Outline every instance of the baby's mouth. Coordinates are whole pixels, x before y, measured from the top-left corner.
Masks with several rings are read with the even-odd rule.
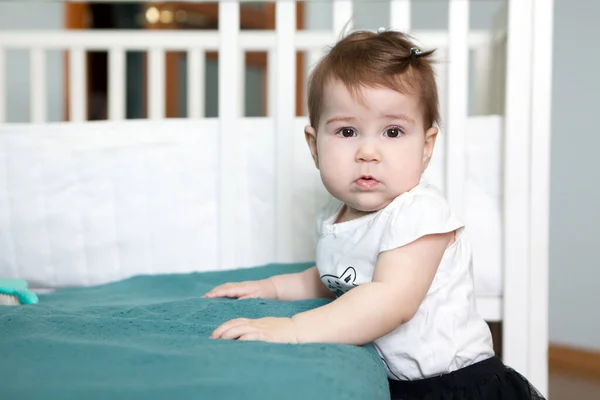
[[[368,190],[373,188],[377,186],[380,182],[376,179],[369,175],[363,175],[355,181],[355,183],[359,188]]]

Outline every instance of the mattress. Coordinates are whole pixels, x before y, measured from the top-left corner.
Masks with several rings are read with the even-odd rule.
[[[207,273],[141,276],[96,287],[69,289],[42,296],[38,305],[19,307],[0,307],[0,353],[6,362],[0,363],[0,399],[141,399],[145,400],[173,398],[272,400],[287,399],[389,399],[387,376],[383,364],[373,346],[355,346],[331,344],[307,344],[297,345],[208,339],[210,333],[223,322],[236,317],[288,316],[326,304],[326,299],[291,302],[256,299],[240,300],[204,299],[199,296],[219,283],[263,278],[275,274],[305,270],[310,264],[260,266],[248,269]]]
[[[35,290],[104,284],[141,274],[211,271],[219,268],[218,239],[219,184],[218,155],[218,119],[67,123],[0,126],[0,276],[26,279]],[[467,128],[466,224],[473,246],[476,293],[480,296],[498,296],[502,293],[500,157],[501,117],[469,117]],[[236,167],[236,182],[240,198],[236,206],[236,268],[283,261],[276,258],[274,209],[275,203],[275,134],[273,121],[265,118],[242,119],[238,132],[241,154]],[[314,217],[327,198],[311,159],[303,136],[304,118],[298,118],[293,136],[293,189],[294,208],[288,230],[292,238],[290,263],[314,260],[315,240]],[[443,133],[427,174],[431,181],[443,187]]]

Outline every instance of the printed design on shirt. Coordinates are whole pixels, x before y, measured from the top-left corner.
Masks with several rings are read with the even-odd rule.
[[[349,266],[340,277],[334,275],[326,274],[321,277],[322,282],[338,297],[349,291],[351,289],[357,286],[354,282],[355,282],[357,274],[355,269],[351,266]]]

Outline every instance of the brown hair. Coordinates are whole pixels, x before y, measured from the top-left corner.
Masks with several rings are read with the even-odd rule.
[[[437,89],[433,67],[432,55],[434,50],[421,52],[406,34],[394,31],[385,31],[377,33],[366,31],[358,31],[348,35],[337,43],[319,62],[310,75],[308,87],[308,109],[311,126],[317,129],[322,109],[323,90],[327,82],[332,79],[340,80],[354,95],[362,86],[372,87],[381,86],[403,93],[419,93],[423,114],[425,129],[440,121]]]

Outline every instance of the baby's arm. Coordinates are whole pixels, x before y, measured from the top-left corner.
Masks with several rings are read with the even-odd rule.
[[[239,282],[230,282],[216,287],[212,290],[203,296],[207,298],[225,297],[238,298],[250,298],[257,297],[284,300],[301,300],[314,298],[333,297],[332,293],[325,286],[321,281],[316,266],[299,273],[285,274],[274,276],[263,280]]]
[[[354,288],[336,300],[322,307],[295,315],[292,320],[296,334],[296,341],[300,343],[313,342],[330,342],[359,345],[368,343],[391,332],[400,325],[407,322],[414,316],[427,293],[432,282],[444,252],[454,239],[454,232],[425,236],[405,246],[381,253],[378,260],[372,282]]]
[[[317,298],[332,298],[333,294],[321,281],[317,268],[314,266],[300,273],[279,275],[269,278],[275,285],[277,293],[278,300],[299,300]]]

